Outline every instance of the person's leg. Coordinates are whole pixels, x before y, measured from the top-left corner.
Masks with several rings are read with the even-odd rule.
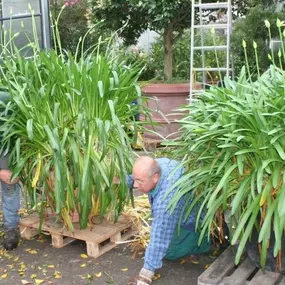
[[[3,246],[8,250],[14,249],[18,245],[19,239],[18,225],[19,221],[19,216],[18,211],[20,207],[20,188],[19,184],[11,185],[1,182],[2,198],[3,217],[4,239]],[[0,160],[0,167],[3,169],[8,169],[7,160],[9,159],[6,157],[2,157]]]
[[[12,185],[8,185],[2,182],[1,181],[2,196],[3,218],[3,222],[4,230],[9,229],[17,228],[18,227],[19,219],[18,211],[20,207],[19,190],[19,184]]]
[[[188,255],[195,255],[203,253],[209,252],[211,248],[211,242],[209,242],[205,236],[201,243],[198,247],[199,233],[193,231],[185,228],[181,226],[180,229],[176,230],[169,247],[166,255],[165,258],[170,260],[174,260],[182,257]]]

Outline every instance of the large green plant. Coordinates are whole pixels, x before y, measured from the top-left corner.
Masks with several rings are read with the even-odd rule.
[[[27,59],[21,56],[14,45],[4,44],[2,56],[3,61],[0,67],[1,79],[1,89],[9,92],[11,99],[6,107],[4,116],[0,119],[5,122],[1,128],[3,137],[2,146],[2,153],[9,151],[11,159],[10,165],[14,171],[15,176],[20,176],[33,205],[43,202],[39,211],[43,211],[46,203],[59,215],[63,217],[68,226],[72,229],[70,215],[76,210],[79,214],[81,228],[85,228],[89,218],[95,215],[103,215],[112,210],[117,218],[125,203],[133,195],[128,190],[125,179],[131,168],[132,162],[131,140],[128,135],[129,125],[136,131],[136,123],[134,119],[136,112],[136,105],[131,104],[140,97],[140,88],[135,84],[140,71],[136,65],[128,66],[121,64],[111,47],[106,54],[100,54],[100,45],[87,53],[81,52],[79,57],[63,53],[59,40],[56,45],[58,53],[54,51],[40,51],[37,43],[29,43],[33,48],[34,56]],[[119,187],[112,183],[114,176],[120,177],[122,182]],[[79,47],[74,54],[79,55]],[[40,198],[37,193],[42,193]]]
[[[184,109],[190,113],[180,121],[184,135],[173,144],[177,147],[176,156],[182,159],[182,165],[186,167],[186,171],[182,178],[174,185],[178,190],[172,201],[171,208],[175,207],[180,197],[189,193],[189,203],[185,207],[184,213],[187,217],[195,206],[199,205],[198,222],[202,216],[203,220],[201,226],[201,238],[206,234],[210,235],[212,228],[216,225],[220,225],[223,218],[223,213],[230,211],[230,229],[234,229],[230,240],[233,245],[239,241],[235,262],[239,262],[246,244],[251,238],[252,233],[255,228],[259,234],[258,241],[261,247],[261,266],[265,265],[270,236],[273,231],[274,239],[274,257],[284,251],[284,245],[281,241],[285,231],[285,131],[284,127],[285,115],[285,73],[283,69],[285,58],[282,30],[283,22],[277,20],[277,25],[283,43],[277,55],[279,61],[273,63],[263,75],[258,74],[259,66],[256,66],[258,77],[256,81],[252,81],[251,73],[247,73],[249,67],[243,69],[237,81],[225,78],[224,87],[213,87]],[[256,43],[253,43],[256,58],[258,58]],[[270,30],[270,24],[266,20],[266,25]],[[274,60],[273,53],[269,55]]]

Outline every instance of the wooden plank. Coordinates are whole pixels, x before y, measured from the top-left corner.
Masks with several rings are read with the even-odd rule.
[[[149,151],[153,151],[160,147],[163,140],[161,139],[155,139],[147,138],[143,138],[143,144],[145,149]]]
[[[92,229],[88,229],[80,230],[79,224],[74,224],[75,231],[73,232],[66,229],[64,225],[59,223],[55,223],[50,218],[49,220],[45,220],[42,226],[42,230],[48,232],[53,235],[62,235],[86,241],[95,242],[99,243],[103,241],[117,233],[121,229],[127,226],[119,223],[117,228],[112,225],[108,225],[106,222],[99,225],[93,225]],[[25,226],[29,228],[39,228],[40,224],[39,218],[35,217],[29,217],[24,220],[20,222],[22,227]]]
[[[87,241],[86,243],[87,249],[87,255],[95,258],[101,255],[102,254],[99,249],[99,244],[97,243],[95,243]]]
[[[254,264],[248,259],[248,258],[244,260],[230,276],[227,276],[222,280],[222,284],[225,285],[242,285],[246,284],[246,281],[249,276],[253,273],[256,268]]]
[[[234,255],[233,251],[231,247],[228,247],[210,266],[207,270],[202,273],[198,278],[198,285],[218,285],[227,274],[235,267],[234,262]]]
[[[68,237],[64,237],[64,236],[56,234],[52,234],[51,237],[52,235],[52,243],[53,247],[57,248],[61,248],[67,245],[76,240],[76,239]]]
[[[108,223],[106,220],[101,223],[95,223],[91,228],[80,230],[78,223],[73,223],[74,231],[72,232],[67,229],[62,222],[58,220],[56,216],[52,215],[46,215],[42,224],[42,231],[51,235],[52,239],[52,245],[56,248],[61,248],[67,245],[77,239],[85,241],[88,255],[93,257],[97,257],[103,254],[113,248],[119,243],[126,240],[138,232],[132,228],[132,222],[124,217],[119,218],[118,222],[114,223]],[[40,218],[36,215],[32,215],[26,218],[25,218],[20,221],[20,226],[23,238],[31,238],[39,233],[38,229],[40,225]]]
[[[262,270],[258,270],[258,271],[256,274],[248,284],[249,285],[275,285],[276,281],[280,278],[280,274],[278,273],[267,271],[266,270],[263,274]]]
[[[20,231],[21,237],[27,240],[30,240],[39,233],[37,229],[31,228],[26,227],[28,226],[21,226],[20,224]]]
[[[113,235],[115,236],[110,237],[110,241],[103,245],[97,244],[99,243],[86,242],[87,248],[87,253],[88,255],[96,258],[97,257],[107,252],[118,245],[116,244],[126,240],[137,233],[137,231],[130,229],[128,229],[128,231],[122,234],[121,232],[118,234]]]

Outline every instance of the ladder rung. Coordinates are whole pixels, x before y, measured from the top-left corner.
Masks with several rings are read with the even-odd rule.
[[[203,68],[193,68],[193,71],[199,71],[197,72],[201,71],[199,72],[206,71],[226,71],[231,70],[231,68],[221,67],[220,68],[214,67],[208,67]]]
[[[195,9],[196,8],[209,9],[214,9],[227,8],[229,7],[229,3],[227,2],[220,2],[216,3],[210,3],[198,4],[194,4]]]
[[[204,50],[208,51],[223,50],[227,50],[227,46],[225,45],[221,46],[197,46],[192,48],[195,50]]]
[[[211,28],[218,29],[226,29],[230,26],[226,24],[221,24],[215,23],[217,24],[212,24],[198,25],[194,25],[193,28],[198,28],[213,29]]]

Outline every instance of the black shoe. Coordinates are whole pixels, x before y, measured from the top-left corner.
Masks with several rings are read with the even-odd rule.
[[[3,247],[7,250],[11,250],[15,249],[18,245],[20,237],[20,235],[18,229],[7,229],[9,230],[4,230],[4,236]]]

